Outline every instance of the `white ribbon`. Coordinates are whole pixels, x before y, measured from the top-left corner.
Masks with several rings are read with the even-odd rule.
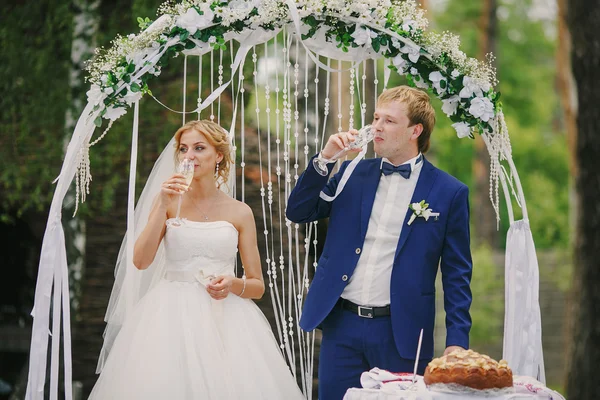
[[[322,190],[320,194],[320,198],[328,202],[330,202],[337,198],[344,188],[347,182],[357,165],[364,157],[366,153],[368,147],[366,144],[361,151],[350,163],[346,168],[339,183],[333,196],[326,195]]]
[[[545,384],[545,376],[542,341],[542,331],[539,301],[539,269],[534,244],[528,220],[521,220],[513,223],[509,229],[507,236],[505,263],[505,311],[503,349],[503,357],[509,364],[515,375],[524,375],[533,377]]]
[[[135,202],[135,188],[137,161],[138,141],[139,119],[139,101],[135,101],[132,134],[132,143],[130,161],[130,171],[128,191],[127,232],[127,250],[126,276],[134,273],[133,254],[134,256],[135,234],[134,210]],[[131,309],[133,300],[129,297],[128,300],[127,309]]]
[[[33,321],[26,400],[43,400],[45,383],[47,361],[49,316],[53,283],[56,278],[60,278],[62,283],[54,288],[60,293],[59,302],[54,302],[54,307],[63,307],[64,313],[64,342],[65,398],[71,400],[72,396],[71,385],[71,334],[69,324],[69,297],[66,255],[64,233],[61,222],[61,214],[62,204],[75,173],[77,156],[79,150],[83,145],[88,143],[95,129],[94,120],[98,115],[100,111],[93,111],[93,104],[88,104],[81,115],[76,126],[73,136],[68,146],[51,205],[48,221],[42,244],[34,302],[32,313]],[[54,349],[51,355],[51,360],[58,359],[59,355],[58,348]],[[57,274],[56,270],[63,271]],[[58,330],[53,333],[58,334]]]

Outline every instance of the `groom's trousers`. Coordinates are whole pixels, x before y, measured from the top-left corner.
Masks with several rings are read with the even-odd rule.
[[[362,373],[376,367],[385,369],[391,372],[413,372],[414,366],[414,361],[400,357],[393,338],[391,319],[390,315],[372,318],[361,317],[357,313],[344,309],[339,301],[321,325],[323,335],[321,344],[319,362],[319,400],[341,400],[348,389],[354,387],[360,388],[360,377]],[[428,359],[419,361],[418,374],[423,375],[426,365],[432,360]]]

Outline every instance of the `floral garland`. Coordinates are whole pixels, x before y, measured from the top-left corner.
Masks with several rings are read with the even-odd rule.
[[[356,49],[363,49],[390,60],[389,68],[407,76],[410,85],[428,90],[441,99],[443,112],[450,118],[459,138],[474,137],[474,131],[497,139],[492,151],[491,187],[495,187],[495,196],[491,196],[498,215],[498,185],[499,163],[504,157],[503,149],[511,150],[501,110],[500,94],[492,89],[497,83],[491,55],[484,62],[468,57],[461,50],[459,37],[448,32],[441,33],[427,32],[428,21],[414,0],[294,0],[302,27],[301,39],[319,38],[346,52]],[[178,4],[168,1],[158,8],[160,17],[154,22],[138,17],[141,33],[116,38],[110,50],[98,49],[94,58],[87,66],[91,88],[87,94],[97,116],[95,123],[101,127],[103,118],[113,121],[126,113],[126,109],[145,93],[151,93],[147,83],[150,79],[160,75],[162,67],[173,57],[184,51],[196,48],[224,49],[227,41],[255,31],[277,31],[292,22],[287,2],[279,0],[236,0],[230,1],[208,0],[184,0]]]
[[[444,113],[450,118],[459,137],[473,136],[473,131],[492,132],[491,120],[501,110],[500,95],[491,88],[497,83],[491,57],[485,63],[468,57],[461,51],[459,37],[448,32],[441,33],[425,32],[428,22],[414,0],[399,1],[381,0],[296,0],[297,11],[307,31],[301,38],[308,39],[322,32],[327,41],[344,51],[360,47],[369,49],[391,60],[390,68],[407,77],[411,85],[430,90],[442,100]],[[279,0],[218,1],[185,0],[177,4],[166,2],[158,10],[163,16],[154,24],[147,18],[138,20],[142,29],[141,33],[116,38],[108,51],[102,49],[96,50],[96,56],[88,65],[89,81],[93,83],[87,98],[101,112],[96,122],[99,127],[104,119],[114,120],[126,113],[126,108],[141,97],[143,93],[149,93],[148,80],[161,74],[161,68],[168,60],[182,51],[208,45],[216,49],[224,48],[227,40],[246,30],[277,30],[291,22],[286,3]]]

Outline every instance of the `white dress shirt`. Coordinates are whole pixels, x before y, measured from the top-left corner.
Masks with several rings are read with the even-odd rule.
[[[390,282],[395,254],[405,218],[424,162],[415,163],[421,155],[421,154],[406,162],[411,164],[411,175],[407,180],[398,173],[393,173],[389,175],[382,175],[377,189],[361,254],[355,270],[341,296],[343,298],[362,306],[385,306],[390,304]],[[390,162],[384,158],[382,162]]]

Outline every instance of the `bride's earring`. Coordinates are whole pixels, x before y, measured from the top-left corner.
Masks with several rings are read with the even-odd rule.
[[[217,162],[216,164],[215,179],[218,179],[219,175],[219,163]]]

